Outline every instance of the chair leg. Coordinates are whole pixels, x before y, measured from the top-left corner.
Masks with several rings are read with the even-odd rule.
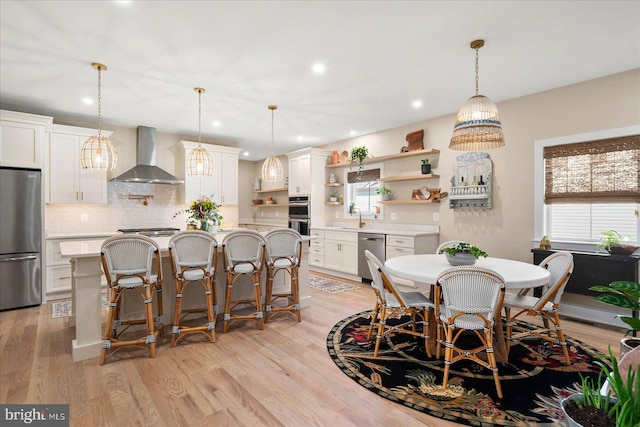
[[[265,320],[264,318],[265,323],[268,323],[272,310],[271,306],[272,302],[273,284],[274,277],[276,270],[269,266],[267,267],[266,282],[266,286],[265,309]]]
[[[506,350],[506,355],[508,359],[508,356],[510,351],[513,328],[511,316],[511,311],[509,307],[505,307],[505,312],[506,334],[506,344],[505,342]]]
[[[486,353],[490,368],[493,372],[493,375],[498,397],[503,398],[501,386],[499,376],[493,345],[493,334],[492,330],[485,331],[486,349]]]
[[[227,275],[227,284],[225,294],[225,305],[224,314],[223,329],[223,333],[226,333],[228,330],[230,318],[231,302],[232,296],[233,282],[234,278],[232,273],[228,272]]]
[[[376,304],[374,310],[374,311],[371,316],[369,329],[368,330],[367,339],[371,340],[371,333],[372,335],[374,325],[377,321],[380,308],[379,304],[376,300]]]
[[[157,309],[157,317],[159,332],[160,336],[164,337],[164,329],[163,308],[162,285],[162,283],[160,282],[154,286],[156,303]]]
[[[423,321],[422,326],[422,330],[424,337],[424,342],[426,351],[429,358],[431,358],[432,354],[429,347],[430,335],[430,323],[429,319],[430,313],[430,309],[426,308],[422,311]]]
[[[380,344],[384,333],[386,314],[386,306],[382,305],[380,309],[380,317],[378,325],[376,340],[374,351],[374,357],[377,357],[378,355]]]
[[[298,271],[298,267],[293,267],[291,270],[291,291],[293,295],[294,310],[295,310],[297,321],[301,323],[301,314],[300,299],[299,286]]]
[[[554,316],[555,330],[558,341],[562,348],[565,361],[567,365],[571,365],[571,361],[568,352],[567,346],[562,328],[561,328],[559,316],[557,311],[554,311]]]
[[[445,336],[445,355],[444,359],[445,367],[443,377],[443,388],[446,389],[448,385],[448,381],[451,362],[453,358],[453,345],[452,341],[453,333],[453,327],[451,327],[447,324],[443,325]]]
[[[256,317],[258,321],[258,325],[260,330],[264,330],[264,313],[262,307],[261,294],[260,271],[253,274],[254,287],[256,302]]]
[[[205,299],[207,310],[207,317],[209,324],[209,335],[211,342],[216,343],[216,330],[215,332],[216,315],[214,309],[214,296],[215,290],[212,288],[215,286],[213,281],[211,277],[206,277],[204,282],[205,294]]]
[[[177,343],[179,337],[181,310],[182,294],[186,285],[180,280],[176,279],[176,289],[174,318],[172,330],[172,334],[171,347],[175,347]]]
[[[145,286],[145,308],[146,316],[147,336],[147,340],[149,344],[149,350],[151,358],[155,358],[156,348],[155,328],[153,316],[153,293],[152,286]]]
[[[109,298],[107,318],[103,335],[103,346],[101,350],[101,354],[100,358],[99,365],[104,365],[106,358],[108,348],[106,346],[105,342],[110,341],[111,336],[115,318],[116,303],[116,299],[117,291],[113,288],[109,288]]]

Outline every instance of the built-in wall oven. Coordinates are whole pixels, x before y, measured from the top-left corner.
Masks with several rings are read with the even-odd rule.
[[[309,196],[297,196],[289,198],[289,228],[296,230],[302,235],[309,235],[310,219],[310,203]]]

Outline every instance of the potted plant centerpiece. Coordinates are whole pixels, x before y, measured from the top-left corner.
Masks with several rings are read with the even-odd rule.
[[[391,190],[383,186],[383,187],[380,188],[376,190],[376,193],[380,195],[382,201],[386,201],[390,200],[390,196],[392,192]]]
[[[488,257],[487,253],[477,247],[465,242],[460,242],[460,243],[441,249],[439,253],[444,253],[449,264],[453,266],[466,265],[473,265],[479,257]]]
[[[203,196],[196,200],[192,201],[187,209],[181,209],[174,214],[172,218],[174,218],[182,214],[188,214],[187,225],[198,222],[200,230],[208,231],[210,226],[218,227],[223,217],[218,211],[220,206],[212,200],[213,195],[209,196],[211,197]]]
[[[351,165],[358,165],[358,174],[361,175],[363,168],[363,163],[364,159],[368,157],[368,150],[366,146],[362,146],[360,147],[356,147],[352,148],[350,155],[350,161]]]
[[[629,255],[633,253],[637,248],[636,246],[630,245],[623,243],[629,240],[629,236],[624,236],[616,231],[614,230],[610,230],[601,232],[601,242],[597,246],[604,249],[607,252],[613,255]]]
[[[575,393],[561,401],[561,409],[565,416],[566,424],[571,427],[587,425],[608,427],[623,426],[637,426],[640,419],[640,368],[630,366],[625,376],[619,369],[618,361],[609,349],[609,354],[600,358],[608,363],[599,360],[594,363],[602,369],[597,381],[590,378],[582,378],[581,393]],[[602,395],[603,390],[602,386],[605,379],[607,384],[606,395]]]
[[[595,297],[596,300],[610,305],[630,310],[640,311],[640,283],[628,281],[615,281],[606,286],[593,286],[588,289],[602,294]],[[634,336],[622,339],[620,345],[620,352],[621,356],[635,347],[640,346],[640,338]],[[640,329],[640,319],[630,316],[618,315],[618,317],[630,327],[626,335],[633,333],[635,336]]]
[[[430,174],[431,172],[431,165],[428,158],[426,158],[421,160],[422,163],[421,168],[421,173],[424,174]]]

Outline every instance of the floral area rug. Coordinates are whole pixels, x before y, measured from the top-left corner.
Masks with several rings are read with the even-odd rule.
[[[340,282],[327,278],[319,276],[314,275],[310,275],[310,281],[309,285],[310,287],[327,293],[334,294],[347,291],[352,290],[358,289],[358,286],[342,282]]]
[[[442,386],[444,363],[442,359],[428,358],[424,348],[424,342],[406,334],[389,335],[381,343],[378,358],[373,357],[375,340],[366,339],[370,321],[370,312],[362,312],[344,319],[334,326],[327,338],[327,348],[332,359],[342,371],[365,388],[385,398],[430,415],[457,423],[478,426],[565,426],[560,406],[560,400],[579,390],[580,375],[597,378],[599,369],[593,362],[599,354],[597,350],[579,341],[566,337],[572,366],[564,366],[562,349],[535,338],[527,339],[511,348],[508,364],[499,364],[499,371],[504,398],[498,399],[491,371],[476,364],[464,360],[451,365],[449,385],[445,391]]]

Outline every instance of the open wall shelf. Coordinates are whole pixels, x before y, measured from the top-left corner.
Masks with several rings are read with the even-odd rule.
[[[380,162],[391,160],[397,160],[401,159],[414,157],[419,156],[425,156],[429,155],[438,154],[440,151],[436,149],[424,149],[420,150],[417,150],[375,157],[367,158],[363,160],[363,164],[371,163]],[[350,163],[340,163],[338,164],[329,164],[325,165],[325,168],[337,168],[350,166]]]

